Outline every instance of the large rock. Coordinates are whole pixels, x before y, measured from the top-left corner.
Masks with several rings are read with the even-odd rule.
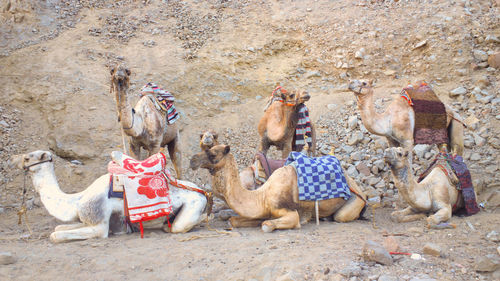
[[[488,59],[488,55],[485,51],[479,50],[473,50],[473,54],[474,58],[481,62],[487,61]]]
[[[500,242],[500,236],[498,232],[496,231],[492,231],[490,232],[486,235],[486,237],[487,239],[493,242]]]
[[[393,264],[393,260],[389,253],[384,247],[373,241],[369,240],[364,244],[363,248],[362,253],[363,258],[367,261],[372,261],[385,265],[391,265]]]
[[[437,257],[441,255],[441,248],[439,245],[432,243],[427,243],[424,245],[423,252],[423,253],[428,255],[437,256]]]
[[[500,268],[500,258],[495,254],[491,254],[484,256],[480,257],[476,260],[475,269],[476,271],[481,272],[492,272]]]
[[[397,238],[393,236],[389,236],[385,238],[383,244],[385,248],[388,252],[398,252],[400,247]]]
[[[430,145],[424,144],[418,144],[414,146],[414,151],[418,158],[420,158],[420,159],[424,157],[425,153],[430,151],[431,147]]]
[[[16,262],[16,258],[9,252],[0,252],[0,265],[5,265],[12,264]]]
[[[489,54],[488,61],[489,66],[497,69],[500,68],[500,52],[495,53],[490,55]]]
[[[456,88],[451,91],[450,91],[449,95],[452,97],[462,96],[466,94],[467,93],[467,89],[461,86],[461,87]]]

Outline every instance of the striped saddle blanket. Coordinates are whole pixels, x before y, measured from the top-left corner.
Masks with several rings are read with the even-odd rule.
[[[142,87],[141,92],[141,96],[149,96],[155,105],[155,107],[159,110],[165,111],[167,115],[167,120],[168,124],[172,124],[180,117],[174,105],[175,98],[171,93],[157,86],[155,83],[150,82]]]
[[[285,165],[289,164],[294,166],[297,173],[299,196],[299,200],[314,201],[341,197],[347,200],[351,197],[351,194],[348,186],[341,166],[339,160],[335,157],[330,155],[321,157],[310,157],[298,152],[291,152],[288,157]]]

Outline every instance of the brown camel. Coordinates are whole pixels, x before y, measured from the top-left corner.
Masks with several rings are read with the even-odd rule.
[[[261,138],[259,148],[260,151],[266,154],[271,145],[275,145],[278,149],[282,151],[282,158],[286,158],[293,148],[294,142],[295,131],[298,120],[298,114],[297,109],[300,104],[304,103],[310,99],[308,92],[295,90],[296,91],[282,92],[281,95],[281,101],[275,101],[271,103],[260,120],[258,126],[258,132]],[[316,139],[314,127],[311,121],[312,139],[312,144],[309,148],[308,154],[314,154],[316,147]]]
[[[181,167],[181,153],[179,147],[179,134],[178,123],[168,124],[165,112],[157,110],[153,102],[150,97],[146,96],[141,97],[134,108],[132,109],[128,101],[128,97],[127,93],[129,86],[129,82],[130,70],[122,66],[111,68],[111,92],[114,92],[115,96],[119,120],[121,124],[124,144],[124,148],[127,154],[136,159],[145,159],[140,157],[141,147],[148,151],[148,157],[160,151],[160,148],[168,147],[168,152],[174,166],[178,180],[182,178]]]
[[[201,134],[200,135],[200,147],[201,151],[205,151],[218,144],[218,134],[213,130],[209,130]]]
[[[308,222],[313,216],[315,205],[314,201],[299,201],[298,196],[297,175],[294,167],[290,165],[280,168],[273,173],[265,184],[255,190],[248,190],[241,185],[236,162],[227,145],[217,145],[209,149],[193,156],[190,163],[191,169],[203,168],[208,169],[212,175],[212,181],[214,194],[225,201],[239,216],[230,218],[231,225],[235,227],[248,227],[261,225],[263,232],[270,232],[276,229],[285,229],[300,228],[302,224]],[[347,201],[342,198],[336,198],[320,201],[319,206],[319,217],[329,217],[333,215],[336,222],[347,222],[357,219],[365,204],[365,196],[357,185],[354,180],[346,176],[348,186],[364,198],[353,196]]]
[[[426,213],[435,212],[426,219],[430,226],[449,220],[452,214],[452,205],[456,204],[458,208],[464,207],[464,201],[462,197],[457,201],[459,194],[457,187],[458,180],[454,174],[450,173],[451,179],[445,174],[441,168],[436,167],[419,183],[415,180],[409,160],[409,152],[401,147],[386,148],[384,157],[386,162],[390,166],[394,179],[395,185],[403,199],[410,205],[402,210],[393,212],[391,215],[397,222],[405,222],[414,221],[426,217]]]
[[[387,107],[383,113],[377,113],[374,108],[372,82],[354,80],[349,85],[349,89],[355,94],[363,123],[365,127],[370,133],[386,137],[391,147],[402,146],[412,153],[414,141],[413,135],[415,124],[415,114],[413,108],[402,98],[396,98]],[[460,116],[445,104],[447,115],[447,123],[449,139],[448,147],[450,147],[453,154],[462,155],[464,150],[463,137],[463,123]]]

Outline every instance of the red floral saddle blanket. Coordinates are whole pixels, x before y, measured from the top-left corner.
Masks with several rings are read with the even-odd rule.
[[[155,154],[143,161],[136,160],[120,152],[114,151],[112,154],[112,160],[108,165],[108,170],[113,176],[113,178],[119,178],[113,182],[114,192],[118,191],[116,187],[123,186],[125,214],[129,217],[131,223],[139,222],[141,227],[141,238],[143,234],[142,222],[154,219],[163,216],[168,216],[172,211],[172,206],[170,196],[168,181],[170,174],[166,166],[166,157],[162,152]]]

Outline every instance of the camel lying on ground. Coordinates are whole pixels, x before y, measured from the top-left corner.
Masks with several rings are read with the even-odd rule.
[[[436,167],[418,184],[415,178],[409,160],[409,152],[401,147],[394,147],[385,149],[385,160],[390,166],[394,179],[394,181],[400,195],[410,206],[402,210],[393,212],[391,215],[397,222],[405,222],[414,221],[426,217],[426,213],[435,212],[426,219],[430,226],[449,220],[452,215],[452,205],[457,203],[457,208],[464,207],[464,202],[463,198],[457,202],[459,194],[457,187],[458,180],[453,173],[449,174],[454,178],[450,180],[456,184],[451,184],[449,178],[440,168]]]
[[[248,227],[261,225],[263,232],[270,232],[276,229],[286,229],[299,228],[313,217],[313,211],[315,207],[314,201],[299,201],[298,197],[297,174],[294,167],[290,165],[280,168],[274,172],[264,185],[255,190],[248,190],[241,185],[236,162],[227,145],[217,145],[209,149],[193,156],[190,162],[190,167],[195,170],[201,167],[209,170],[212,176],[212,187],[215,195],[224,200],[239,216],[230,218],[231,225],[235,227]],[[347,201],[342,198],[336,198],[319,201],[319,217],[329,217],[333,215],[334,220],[338,222],[348,222],[358,218],[365,204],[366,197],[354,180],[346,175],[347,185],[362,197],[362,199],[354,195]]]
[[[166,113],[157,109],[150,97],[146,96],[141,97],[133,109],[129,105],[127,92],[129,87],[129,82],[130,70],[121,65],[111,70],[111,92],[114,92],[118,114],[124,136],[124,149],[127,149],[126,154],[136,159],[141,160],[141,147],[148,151],[148,157],[160,151],[160,148],[167,146],[169,155],[174,167],[178,179],[182,179],[181,164],[181,152],[179,148],[179,135],[178,122],[168,125]]]
[[[294,140],[295,132],[298,120],[298,106],[304,103],[310,99],[308,92],[295,90],[295,91],[282,92],[280,97],[282,101],[275,101],[271,103],[260,120],[258,126],[258,132],[261,138],[258,150],[266,154],[271,145],[275,145],[278,149],[282,151],[282,158],[285,159],[292,150],[294,146]],[[314,153],[316,148],[316,139],[314,126],[311,121],[311,130],[312,144],[309,148],[308,153],[311,157]],[[301,151],[299,149],[295,151]]]
[[[73,224],[59,225],[50,236],[50,240],[55,243],[94,238],[108,238],[110,218],[114,214],[123,219],[124,213],[124,204],[123,199],[115,198],[107,198],[110,186],[110,174],[102,175],[83,191],[72,194],[66,194],[60,188],[54,170],[54,160],[52,154],[47,151],[35,151],[30,153],[13,157],[12,163],[31,174],[34,188],[40,195],[41,200],[48,212],[56,218],[64,222],[78,222]],[[187,232],[202,220],[207,200],[205,196],[199,193],[178,188],[171,185],[170,192],[172,207],[172,213],[176,215],[170,229],[164,223],[167,217],[161,217],[150,222],[152,224],[161,224],[165,232],[180,233]],[[181,184],[197,188],[194,183],[178,180]],[[145,227],[149,228],[149,224],[145,223]]]
[[[412,153],[414,141],[415,114],[413,109],[404,98],[396,98],[388,105],[383,113],[377,113],[374,107],[372,81],[364,81],[354,80],[349,85],[349,89],[355,94],[362,121],[366,129],[373,134],[386,137],[391,147],[402,146]],[[448,147],[451,149],[452,154],[462,155],[464,148],[463,131],[464,129],[461,117],[448,106],[445,104],[447,116],[447,124],[449,139]]]

